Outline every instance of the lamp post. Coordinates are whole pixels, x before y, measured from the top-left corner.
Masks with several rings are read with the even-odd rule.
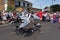
[[[53,12],[53,8],[51,8],[51,12]],[[52,0],[52,4],[53,6],[53,1],[55,0]]]
[[[52,0],[52,4],[53,6],[53,1],[55,0]]]
[[[55,0],[52,0],[52,6],[53,4]],[[51,9],[53,13],[53,8],[51,8]]]

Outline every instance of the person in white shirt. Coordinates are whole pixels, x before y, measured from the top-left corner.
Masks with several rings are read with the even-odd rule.
[[[7,19],[4,13],[3,14],[3,19],[4,21],[7,20]]]
[[[51,12],[50,16],[50,20],[52,24],[53,22],[53,14]]]
[[[18,27],[18,29],[23,28],[30,23],[30,20],[31,14],[29,9],[28,12],[25,16],[24,13],[25,12],[22,12],[22,16],[20,16],[22,20],[23,18],[22,22],[24,23],[20,23],[22,24]]]

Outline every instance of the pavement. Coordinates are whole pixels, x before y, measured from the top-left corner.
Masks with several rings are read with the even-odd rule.
[[[15,27],[8,25],[4,26],[0,26],[0,40],[60,40],[60,31],[59,26],[60,28],[60,23],[53,23],[43,22],[42,25],[41,29],[42,33],[39,32],[41,31],[38,31],[34,33],[32,33],[34,34],[28,37],[24,37],[24,35],[18,35],[15,33],[12,32],[15,30]]]
[[[7,26],[11,23],[7,20],[6,21],[2,21],[2,24],[1,22],[0,26]]]

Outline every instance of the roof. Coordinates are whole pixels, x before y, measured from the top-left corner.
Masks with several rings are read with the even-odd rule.
[[[43,9],[35,8],[31,8],[37,10],[41,10]]]
[[[20,1],[27,2],[31,4],[33,4],[31,2],[24,0],[18,0]]]
[[[24,1],[24,2],[28,2],[28,3],[32,4],[32,3],[28,1]]]

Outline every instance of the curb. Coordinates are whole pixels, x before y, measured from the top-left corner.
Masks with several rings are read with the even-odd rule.
[[[0,27],[5,26],[7,26],[11,24],[9,23],[1,25],[0,26]]]

